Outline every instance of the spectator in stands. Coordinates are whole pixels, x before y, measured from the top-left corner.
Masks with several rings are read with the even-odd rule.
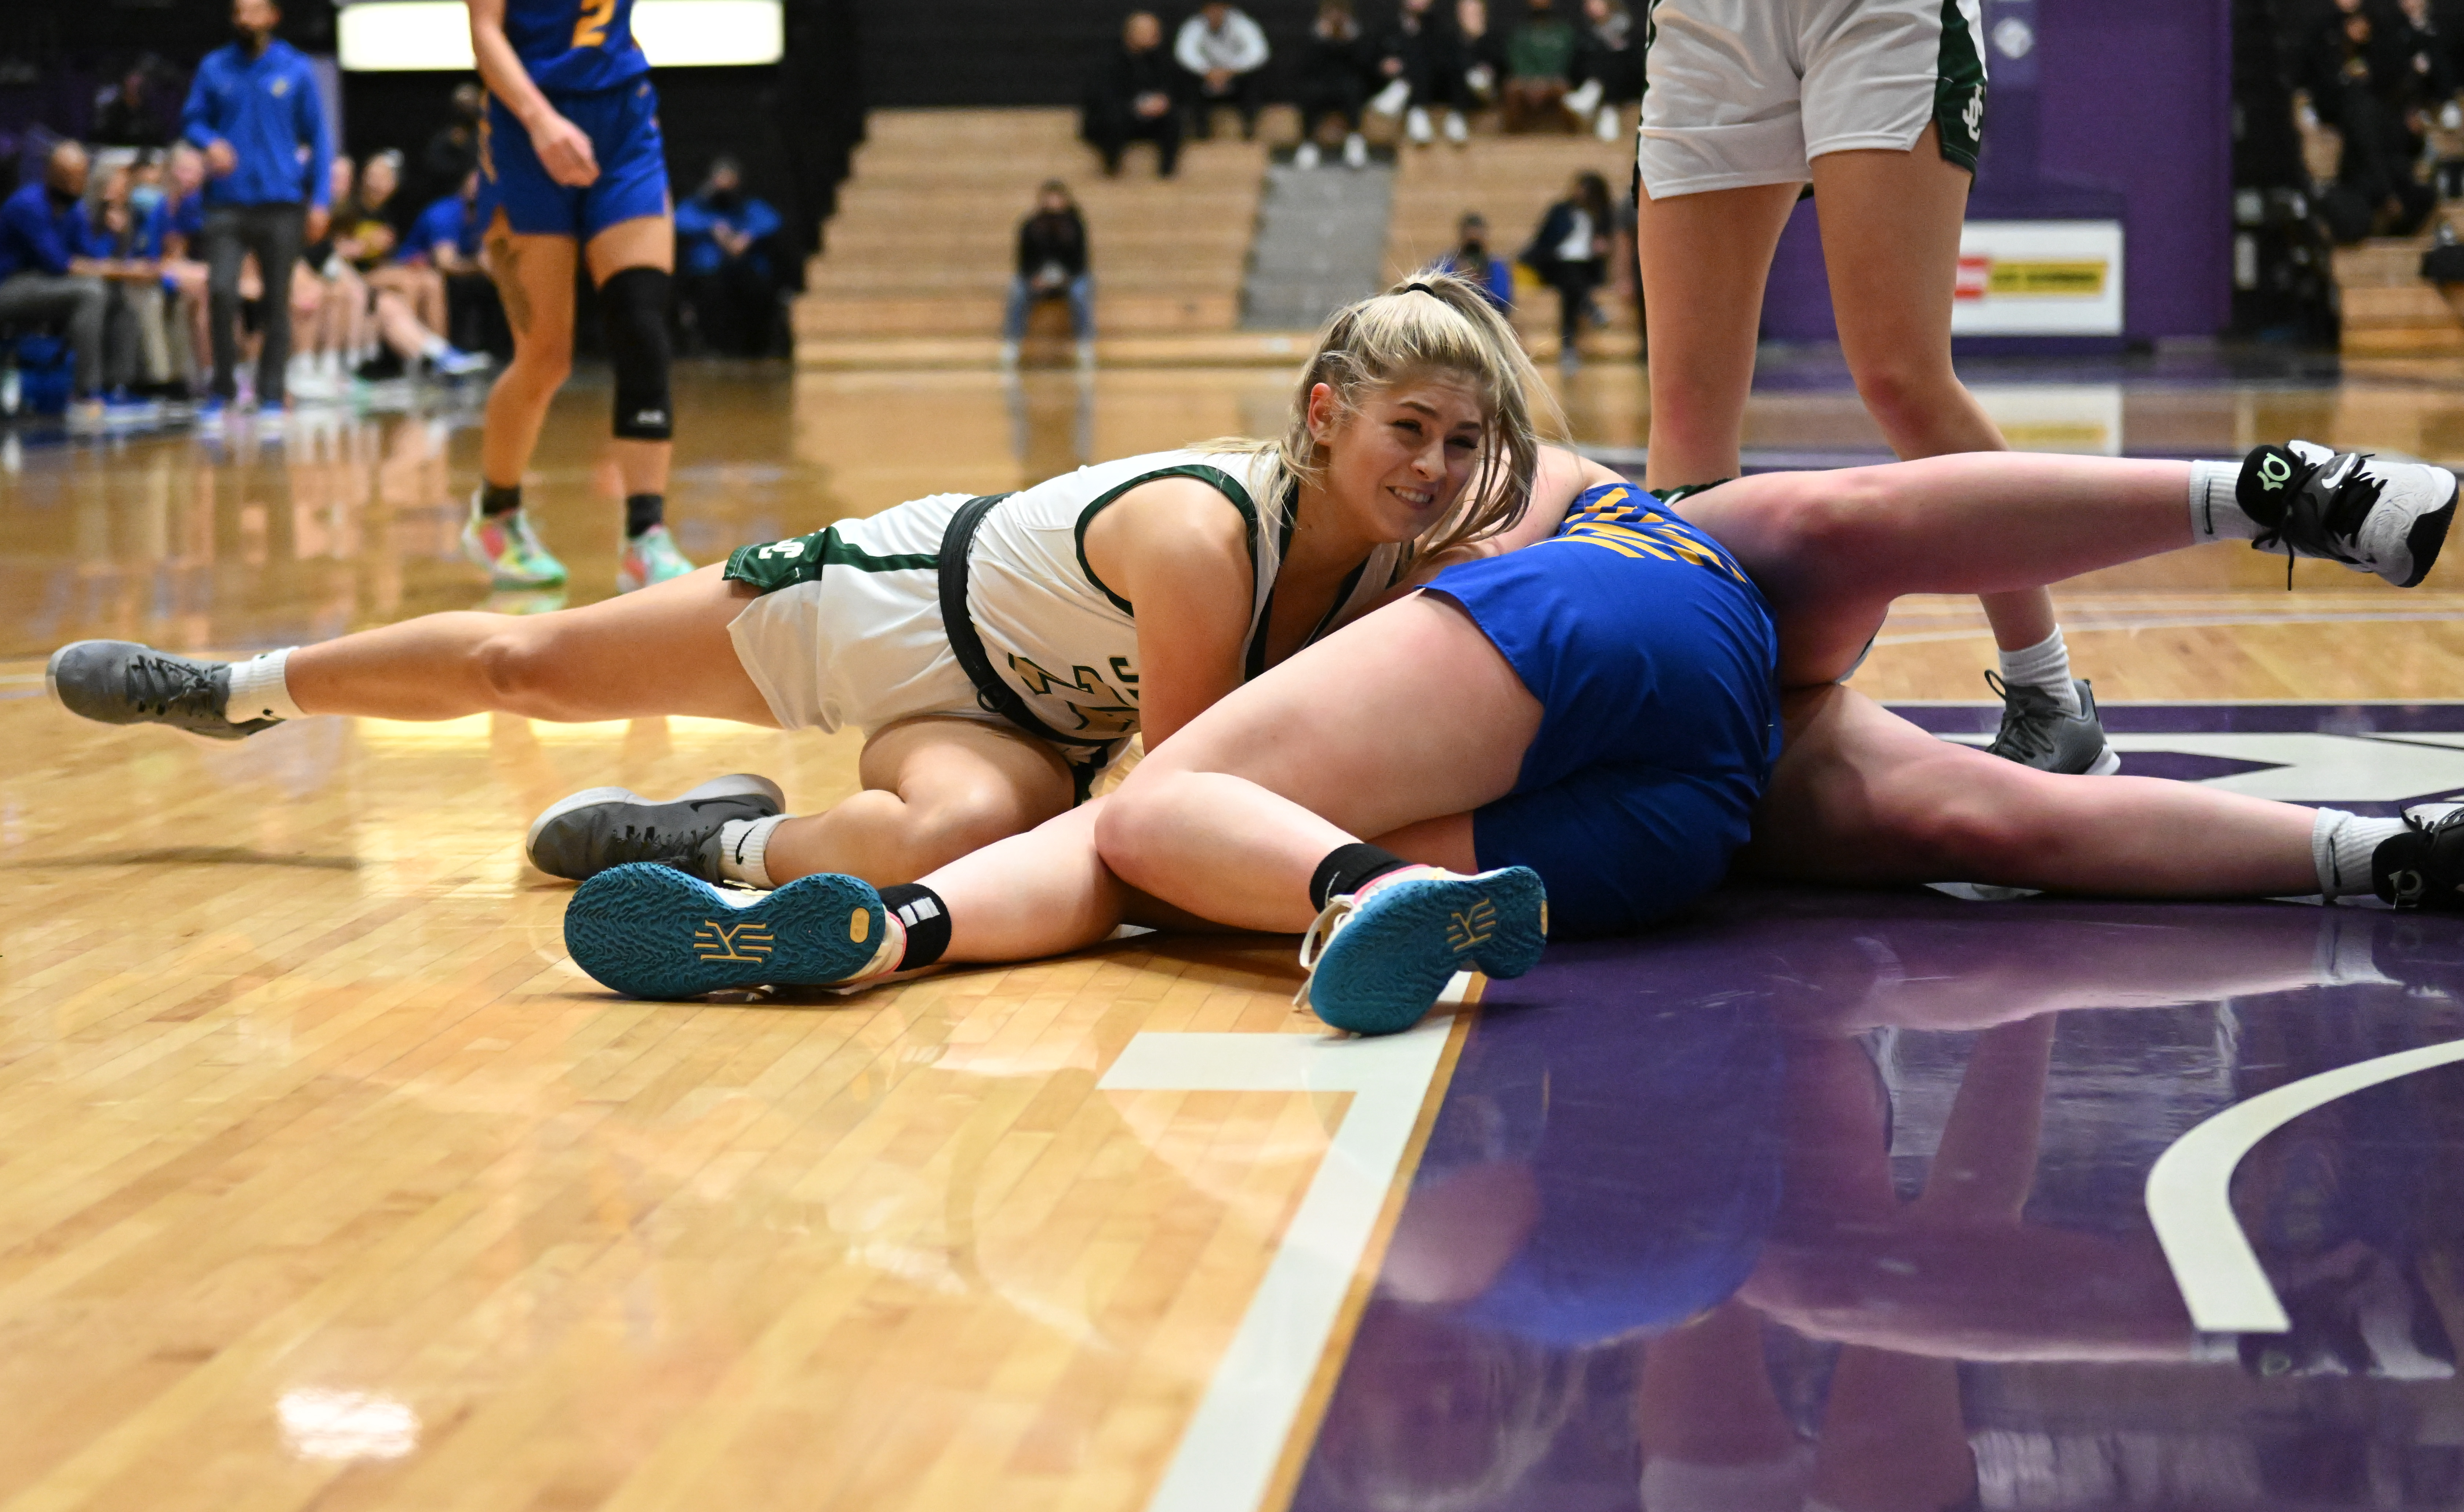
[[[77,418],[99,419],[105,390],[127,381],[134,361],[125,322],[110,320],[111,296],[97,265],[83,254],[87,221],[80,198],[88,182],[89,159],[81,145],[63,141],[49,153],[42,179],[26,184],[0,205],[0,322],[64,323],[74,358],[73,395]]]
[[[1323,148],[1332,147],[1339,139],[1345,166],[1357,169],[1368,164],[1367,145],[1360,131],[1360,119],[1372,73],[1367,45],[1351,0],[1322,0],[1299,70],[1298,98],[1303,139],[1295,154],[1295,165],[1305,169],[1318,167]]]
[[[1506,43],[1507,69],[1502,100],[1504,128],[1509,132],[1560,128],[1566,121],[1565,103],[1570,93],[1579,40],[1574,28],[1555,11],[1553,0],[1529,0],[1529,13]]]
[[[338,158],[334,186],[335,209],[326,257],[319,267],[329,289],[316,349],[324,360],[311,383],[339,393],[382,349],[398,359],[407,374],[424,367],[440,376],[454,377],[485,369],[487,358],[453,347],[437,329],[419,320],[399,280],[387,279],[384,288],[374,285],[393,265],[388,260],[398,244],[391,225],[366,207],[367,180],[397,171],[399,154],[388,152],[372,155],[353,185],[344,159]],[[442,277],[428,267],[404,265],[401,270],[435,285],[442,325]]]
[[[188,385],[191,395],[205,392],[205,362],[210,349],[208,309],[209,272],[201,258],[205,219],[204,188],[208,174],[203,153],[184,140],[173,144],[165,162],[163,278],[175,306],[166,328],[172,344],[175,377]]]
[[[1488,248],[1488,225],[1482,213],[1467,211],[1459,221],[1457,246],[1439,262],[1440,268],[1471,282],[1499,313],[1510,315],[1515,299],[1511,267],[1505,259],[1494,256]]]
[[[451,100],[451,118],[429,139],[422,154],[417,188],[424,195],[436,198],[451,194],[479,164],[481,121],[485,110],[486,92],[478,82],[466,80],[455,87]]]
[[[185,137],[205,152],[209,172],[206,233],[213,371],[209,405],[219,407],[236,400],[240,263],[253,251],[265,277],[265,339],[257,365],[256,402],[274,410],[282,406],[291,342],[289,282],[302,244],[321,238],[329,212],[330,135],[317,78],[305,56],[272,34],[281,13],[273,0],[232,0],[231,14],[237,40],[209,54],[199,66],[183,116]]]
[[[1003,327],[1001,361],[1006,369],[1017,366],[1032,305],[1042,300],[1066,300],[1069,307],[1079,365],[1083,370],[1094,367],[1095,338],[1088,236],[1083,217],[1066,184],[1054,179],[1040,187],[1037,210],[1019,224],[1016,265]]]
[[[1642,56],[1625,0],[1582,0],[1582,24],[1577,30],[1577,44],[1573,65],[1575,88],[1565,98],[1566,109],[1579,121],[1589,121],[1600,141],[1617,142],[1623,134],[1622,109],[1639,100],[1644,81]]]
[[[337,246],[344,249],[365,283],[374,291],[390,291],[407,302],[415,318],[428,328],[442,331],[447,327],[449,312],[444,275],[425,260],[401,260],[402,233],[407,229],[400,192],[402,154],[388,150],[372,155],[362,167],[358,188],[345,216],[345,232]]]
[[[1463,90],[1471,97],[1472,108],[1484,108],[1497,104],[1507,75],[1507,60],[1504,43],[1491,25],[1485,0],[1459,0],[1456,9],[1457,52]]]
[[[2435,191],[2416,179],[2411,169],[2419,150],[2416,111],[2421,96],[2402,13],[2352,0],[2340,0],[2306,50],[2301,76],[2313,109],[2342,139],[2335,180],[2321,195],[2320,211],[2336,241],[2351,243],[2375,233],[2411,234],[2434,209]]]
[[[129,376],[160,389],[172,380],[172,353],[165,319],[162,256],[166,219],[159,190],[143,201],[136,193],[139,165],[123,161],[104,172],[83,218],[81,253],[94,276],[104,280],[113,304],[105,320],[125,322],[134,340],[137,362]]]
[[[429,271],[428,287],[444,290],[445,319],[433,326],[448,337],[487,324],[499,306],[497,291],[479,257],[484,227],[476,210],[481,174],[474,168],[461,183],[456,193],[440,198],[422,211],[406,234],[396,264]]]
[[[701,189],[675,207],[674,222],[680,249],[679,272],[683,297],[705,345],[732,356],[764,356],[771,351],[781,313],[778,237],[783,219],[764,201],[744,191],[740,165],[731,156],[715,157]]]
[[[98,98],[92,134],[96,144],[158,148],[166,145],[169,134],[156,100],[156,78],[163,69],[161,60],[149,54],[126,71],[116,84],[107,87]]]
[[[1231,104],[1240,113],[1243,140],[1252,140],[1262,100],[1263,70],[1271,54],[1264,31],[1249,15],[1223,0],[1209,0],[1178,29],[1174,50],[1175,60],[1188,76],[1194,110],[1194,135],[1200,141],[1211,137],[1214,112],[1219,105]]]
[[[1158,176],[1168,178],[1175,173],[1182,128],[1174,92],[1177,83],[1173,64],[1164,52],[1161,23],[1152,12],[1136,11],[1125,18],[1122,43],[1088,84],[1081,135],[1102,156],[1106,176],[1118,176],[1123,154],[1131,141],[1153,141],[1158,149]]]
[[[1610,200],[1605,181],[1597,172],[1586,171],[1575,176],[1568,196],[1550,207],[1520,259],[1559,294],[1560,365],[1571,367],[1579,361],[1578,340],[1583,320],[1598,318],[1592,295],[1604,282],[1613,238]]]
[[[1445,13],[1437,9],[1436,0],[1400,0],[1395,22],[1375,47],[1378,89],[1370,109],[1388,118],[1402,116],[1407,139],[1416,145],[1429,145],[1435,138],[1431,111],[1443,108],[1445,138],[1459,147],[1469,139],[1465,113],[1478,105],[1464,83],[1464,63],[1458,35]]]

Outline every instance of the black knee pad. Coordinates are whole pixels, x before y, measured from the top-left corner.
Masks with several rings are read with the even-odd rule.
[[[599,287],[604,330],[615,375],[614,436],[627,439],[667,440],[671,437],[671,347],[669,327],[671,278],[668,272],[645,266],[621,269]]]

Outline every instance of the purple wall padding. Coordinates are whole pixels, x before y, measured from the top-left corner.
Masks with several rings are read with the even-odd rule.
[[[1985,127],[1986,148],[1973,213],[2003,218],[2031,194],[2023,166],[1996,160],[1995,103],[2007,100],[2004,116],[2034,106],[2039,119],[2041,178],[2122,195],[2125,244],[2125,336],[2134,339],[2214,335],[2229,322],[2231,289],[2230,0],[2034,0],[2023,5],[1986,0],[1985,31],[2007,11],[2021,11],[2035,26],[2035,101],[2024,100],[2019,78],[2031,73],[1988,51],[1992,86]],[[1836,340],[1812,200],[1798,206],[1779,248],[1765,306],[1764,335],[1775,341]],[[2010,185],[2011,195],[1995,196],[1996,184]]]

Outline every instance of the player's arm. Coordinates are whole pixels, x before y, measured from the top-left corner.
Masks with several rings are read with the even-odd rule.
[[[579,188],[593,183],[599,172],[588,136],[558,113],[529,77],[503,30],[505,0],[467,0],[473,54],[479,73],[488,89],[524,126],[541,164],[558,184]]]
[[[1086,531],[1086,560],[1102,582],[1135,607],[1140,682],[1138,702],[1145,745],[1149,750],[1241,684],[1242,656],[1252,614],[1254,583],[1245,521],[1219,491],[1193,478],[1165,478],[1136,487],[1099,514]]]

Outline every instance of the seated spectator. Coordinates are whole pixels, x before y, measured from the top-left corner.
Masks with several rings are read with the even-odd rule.
[[[1578,338],[1584,319],[1599,320],[1592,295],[1605,280],[1614,233],[1611,206],[1605,181],[1599,173],[1587,171],[1575,176],[1568,197],[1550,207],[1520,259],[1559,295],[1560,365],[1571,367],[1579,361]]]
[[[1081,213],[1066,185],[1055,179],[1041,186],[1037,211],[1020,223],[1015,269],[1004,322],[1001,357],[1004,367],[1016,367],[1032,305],[1042,300],[1067,300],[1080,367],[1090,368],[1094,366],[1094,325],[1087,232]]]
[[[449,323],[447,286],[442,273],[425,261],[401,260],[402,233],[407,229],[400,196],[402,154],[389,150],[372,155],[361,168],[358,187],[349,205],[337,208],[336,221],[343,227],[336,241],[371,291],[393,293],[407,303],[414,319],[429,329],[443,331]]]
[[[1123,154],[1131,141],[1153,141],[1158,149],[1158,176],[1168,178],[1175,173],[1182,128],[1174,95],[1177,82],[1172,63],[1163,49],[1161,23],[1152,12],[1136,11],[1125,18],[1122,44],[1088,82],[1081,136],[1102,156],[1106,176],[1118,176]]]
[[[1376,41],[1375,66],[1378,91],[1369,107],[1383,117],[1403,117],[1406,138],[1416,145],[1428,145],[1436,139],[1431,111],[1443,108],[1446,140],[1460,147],[1469,139],[1465,113],[1478,105],[1466,85],[1460,39],[1446,15],[1436,9],[1436,0],[1400,0],[1395,24]]]
[[[112,299],[97,264],[81,253],[86,237],[86,217],[80,201],[89,174],[88,155],[79,144],[63,141],[47,155],[44,177],[25,185],[0,204],[0,323],[64,324],[73,356],[73,417],[99,420],[105,391],[127,383],[135,366],[133,334],[124,320],[111,320]]]
[[[1507,61],[1503,40],[1491,27],[1485,0],[1459,0],[1456,9],[1456,51],[1464,91],[1470,98],[1472,109],[1485,108],[1498,103],[1507,75]]]
[[[2348,244],[2375,234],[2409,235],[2418,230],[2435,208],[2435,190],[2416,179],[2411,169],[2420,147],[2415,113],[2421,91],[2400,14],[2383,18],[2363,6],[2340,4],[2306,50],[2301,75],[2317,116],[2340,132],[2342,140],[2335,180],[2321,195],[2320,211],[2336,241]]]
[[[1195,113],[1193,133],[1199,141],[1211,138],[1214,110],[1220,105],[1230,104],[1240,112],[1243,141],[1252,140],[1262,100],[1263,70],[1270,56],[1265,33],[1252,18],[1224,0],[1209,0],[1181,25],[1175,42],[1174,58],[1189,77]]]
[[[484,227],[476,211],[480,176],[475,169],[464,178],[456,194],[438,199],[422,211],[409,228],[396,259],[397,266],[425,270],[441,281],[445,296],[445,319],[439,326],[451,341],[462,331],[483,326],[496,306],[497,293],[481,261],[480,251]],[[473,347],[484,345],[475,339],[460,341],[457,345]]]
[[[162,68],[162,61],[150,54],[127,70],[117,83],[104,89],[97,100],[92,136],[99,145],[162,148],[170,135],[154,82]]]
[[[1508,132],[1561,128],[1566,122],[1564,103],[1571,89],[1578,41],[1574,28],[1555,12],[1553,0],[1529,0],[1529,15],[1506,42],[1506,77],[1502,94],[1503,126]]]
[[[421,156],[417,188],[429,196],[450,194],[479,165],[481,122],[484,115],[486,96],[481,84],[468,80],[457,85],[451,96],[451,118],[429,139]]]
[[[1457,246],[1437,263],[1440,270],[1453,274],[1476,285],[1487,301],[1502,314],[1510,315],[1515,299],[1511,267],[1505,259],[1494,256],[1488,247],[1488,226],[1484,216],[1476,211],[1466,211],[1459,221]]]
[[[1346,167],[1357,168],[1368,165],[1367,146],[1359,126],[1371,73],[1366,43],[1351,0],[1322,0],[1299,71],[1298,100],[1303,139],[1295,154],[1295,165],[1306,169],[1319,166],[1322,148],[1333,146],[1338,139]]]
[[[701,189],[675,207],[674,223],[680,250],[679,269],[685,304],[693,311],[696,329],[709,348],[733,357],[769,355],[781,312],[777,236],[784,222],[765,201],[743,192],[740,166],[730,156],[715,157]]]
[[[165,325],[172,345],[174,376],[187,384],[192,394],[203,391],[204,364],[209,351],[208,265],[197,256],[203,249],[207,164],[202,151],[184,141],[173,144],[165,162],[164,206],[163,283],[175,307]]]
[[[1582,0],[1583,24],[1578,28],[1573,78],[1576,87],[1565,97],[1565,108],[1580,122],[1588,119],[1599,140],[1613,143],[1622,136],[1622,109],[1639,100],[1644,83],[1643,57],[1633,30],[1633,17],[1623,0]]]
[[[166,219],[159,190],[142,202],[137,194],[138,166],[123,162],[105,171],[84,216],[80,252],[94,275],[104,280],[113,303],[106,320],[127,322],[136,339],[139,363],[131,376],[159,390],[168,386],[173,376],[171,348],[165,320],[162,257]]]

